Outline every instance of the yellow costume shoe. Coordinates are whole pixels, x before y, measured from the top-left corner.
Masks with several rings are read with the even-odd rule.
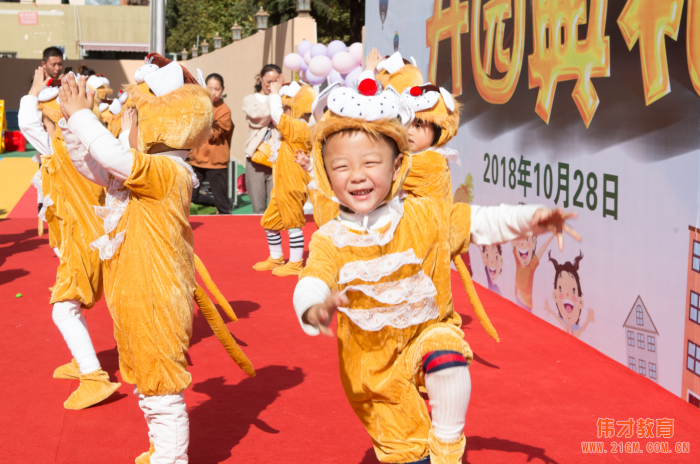
[[[80,384],[77,390],[73,392],[64,404],[64,408],[72,410],[78,410],[86,408],[96,404],[104,400],[113,394],[121,385],[120,383],[111,383],[108,374],[100,368],[99,370],[80,376]]]
[[[258,263],[253,266],[253,269],[257,271],[267,271],[272,270],[285,265],[284,258],[282,257],[275,259],[269,256],[268,259],[264,261]]]
[[[295,262],[289,262],[283,266],[277,268],[272,271],[272,274],[276,276],[298,276],[301,272],[303,268],[303,260]]]
[[[81,375],[78,364],[74,358],[70,363],[63,365],[59,367],[54,371],[53,378],[60,379],[68,379],[70,380],[75,379],[79,379]]]
[[[135,464],[150,464],[150,459],[151,455],[155,452],[153,441],[150,442],[150,447],[149,451],[143,453],[138,457],[135,460]]]

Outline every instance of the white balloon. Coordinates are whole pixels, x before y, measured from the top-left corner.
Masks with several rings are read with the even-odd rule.
[[[303,59],[299,54],[295,53],[291,53],[286,55],[284,59],[284,66],[291,70],[295,71],[301,69],[301,63]]]
[[[306,52],[303,57],[306,64],[308,65],[310,63],[311,59],[310,50]]]
[[[348,50],[356,60],[357,64],[361,65],[364,56],[363,53],[363,47],[362,43],[358,42],[356,42],[351,45]]]
[[[315,76],[322,77],[326,77],[333,69],[331,61],[327,56],[323,55],[319,55],[313,58],[312,58],[309,64],[309,69]]]
[[[332,60],[333,68],[341,74],[347,73],[353,70],[357,65],[355,57],[350,53],[346,51],[342,51],[335,54]]]

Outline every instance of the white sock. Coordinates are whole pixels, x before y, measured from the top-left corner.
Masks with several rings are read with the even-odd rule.
[[[55,324],[61,333],[68,347],[79,366],[81,374],[85,375],[101,368],[100,364],[98,360],[87,328],[87,324],[82,312],[79,301],[75,300],[69,300],[61,302],[55,303],[53,307],[52,317]]]
[[[300,228],[288,229],[290,245],[290,262],[298,262],[303,259],[304,245],[304,238],[302,230]]]
[[[270,256],[274,259],[280,259],[283,255],[281,240],[281,235],[279,231],[266,230],[265,231],[266,234],[270,252]]]
[[[151,464],[183,464],[188,463],[189,427],[189,420],[183,393],[173,395],[144,396],[139,394],[139,405],[144,413],[149,429],[149,437],[154,443],[155,452],[150,458]]]
[[[430,373],[425,375],[425,386],[428,392],[432,413],[432,427],[434,435],[444,442],[451,442],[460,438],[463,432],[470,397],[471,385],[469,370],[467,366],[455,366]]]

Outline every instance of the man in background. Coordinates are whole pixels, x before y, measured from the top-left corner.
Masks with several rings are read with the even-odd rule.
[[[63,59],[63,52],[58,48],[53,46],[46,48],[43,52],[43,56],[41,65],[44,69],[46,77],[55,78],[53,79],[62,78],[64,66]]]

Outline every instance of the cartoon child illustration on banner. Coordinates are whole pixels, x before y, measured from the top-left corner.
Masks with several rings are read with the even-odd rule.
[[[556,313],[550,308],[548,300],[544,301],[546,311],[554,316],[566,332],[578,338],[586,328],[588,324],[595,321],[593,309],[588,309],[586,321],[580,326],[580,320],[584,306],[584,301],[582,297],[580,278],[578,272],[579,268],[579,264],[583,257],[581,252],[574,260],[573,264],[567,261],[561,265],[551,257],[551,251],[549,251],[549,259],[553,264],[555,271],[554,290],[552,294],[558,313]]]
[[[538,253],[536,253],[537,243],[537,237],[531,236],[511,242],[513,247],[516,265],[515,292],[516,304],[517,304],[531,313],[533,307],[532,298],[532,293],[535,271],[539,265],[541,258],[554,237],[553,235],[545,242]]]
[[[481,254],[485,269],[489,290],[498,294],[498,295],[502,295],[499,286],[495,283],[503,272],[503,263],[502,247],[499,243],[498,245],[484,246],[480,247]]]

